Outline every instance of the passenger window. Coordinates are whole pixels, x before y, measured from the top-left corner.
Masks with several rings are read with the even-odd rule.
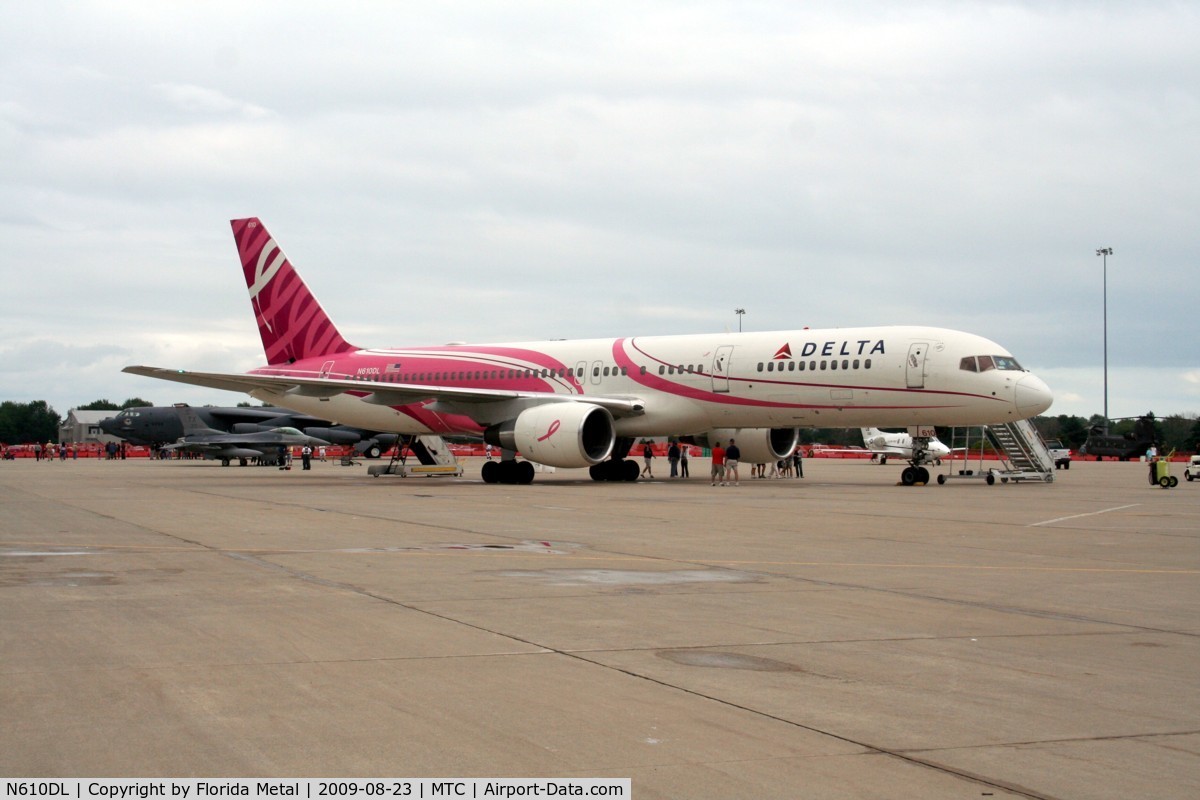
[[[762,372],[764,371],[764,366],[763,362],[759,362],[757,366],[757,371],[761,373]]]
[[[647,371],[646,365],[645,367],[644,365],[640,367],[640,375],[645,375]]]

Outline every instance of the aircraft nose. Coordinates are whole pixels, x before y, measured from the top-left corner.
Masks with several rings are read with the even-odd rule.
[[[1017,384],[1015,390],[1015,402],[1020,413],[1026,417],[1034,416],[1047,410],[1052,405],[1053,399],[1052,392],[1045,382],[1031,374],[1021,379]]]

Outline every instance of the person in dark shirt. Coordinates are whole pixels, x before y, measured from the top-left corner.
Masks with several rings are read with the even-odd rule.
[[[731,482],[735,486],[739,485],[739,478],[738,466],[740,459],[740,450],[736,445],[734,439],[730,439],[729,445],[725,452],[725,478],[727,482]]]

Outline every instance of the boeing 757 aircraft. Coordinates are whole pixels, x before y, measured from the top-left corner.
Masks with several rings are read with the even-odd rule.
[[[210,373],[140,366],[126,367],[125,372],[249,394],[260,400],[365,429],[410,434],[462,434],[479,436],[502,449],[503,460],[484,465],[485,482],[531,483],[534,463],[566,468],[588,467],[594,480],[638,480],[639,466],[627,457],[635,438],[676,436],[701,445],[736,439],[744,461],[764,463],[790,455],[798,440],[798,427],[910,426],[914,433],[912,465],[902,475],[903,483],[927,482],[928,445],[934,425],[963,426],[1010,422],[1040,414],[1052,404],[1050,389],[1001,346],[978,335],[934,327],[903,326],[657,336],[535,342],[363,349],[346,341],[261,222],[253,218],[231,221],[267,363],[245,374]]]

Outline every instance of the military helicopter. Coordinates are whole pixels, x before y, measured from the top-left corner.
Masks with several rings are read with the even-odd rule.
[[[1154,417],[1149,414],[1134,418],[1130,417],[1121,419],[1136,419],[1133,431],[1125,434],[1114,434],[1106,433],[1102,425],[1093,425],[1089,430],[1088,438],[1078,451],[1080,455],[1095,456],[1099,458],[1109,457],[1124,461],[1143,457],[1151,446],[1158,446]]]

